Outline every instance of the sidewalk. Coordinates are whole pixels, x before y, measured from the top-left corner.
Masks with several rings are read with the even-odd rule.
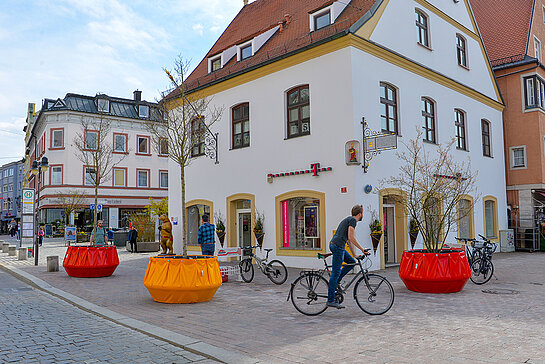
[[[328,310],[318,317],[307,317],[298,313],[286,299],[291,283],[299,273],[300,269],[289,269],[288,281],[283,286],[275,286],[258,270],[253,283],[230,282],[224,283],[210,302],[187,305],[168,305],[154,302],[142,283],[150,254],[131,254],[119,248],[120,264],[112,277],[89,279],[68,277],[61,267],[59,272],[47,273],[45,267],[45,255],[64,256],[63,247],[46,239],[40,253],[40,265],[34,266],[0,253],[0,265],[39,284],[43,288],[89,310],[94,311],[124,325],[131,326],[156,336],[169,335],[168,340],[179,338],[178,345],[230,363],[250,362],[281,363],[345,362],[398,363],[432,362],[545,363],[545,343],[542,336],[545,323],[545,288],[543,276],[545,269],[545,253],[507,253],[494,255],[495,275],[487,285],[477,286],[469,282],[461,293],[440,295],[420,294],[408,291],[397,276],[397,267],[381,271],[393,284],[396,296],[393,308],[384,316],[370,316],[360,311],[350,293],[345,296],[346,310]]]

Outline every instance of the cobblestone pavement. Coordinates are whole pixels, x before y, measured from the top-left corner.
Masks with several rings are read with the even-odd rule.
[[[153,302],[143,283],[148,257],[123,260],[113,276],[99,279],[81,279],[68,277],[64,271],[47,273],[44,266],[21,266],[20,268],[58,288],[100,306],[144,322],[201,340],[214,346],[256,358],[266,363],[312,363],[316,362],[371,363],[545,363],[545,288],[543,276],[545,271],[545,253],[500,253],[494,255],[495,275],[484,287],[468,283],[462,292],[453,294],[421,294],[408,291],[397,276],[397,268],[390,268],[381,272],[392,282],[396,293],[394,307],[383,316],[369,316],[358,308],[350,293],[345,296],[346,310],[328,310],[318,317],[307,317],[297,312],[286,300],[291,283],[300,271],[290,268],[287,282],[281,286],[274,285],[258,271],[253,283],[230,282],[224,283],[210,302],[188,305],[167,305]]]
[[[35,362],[50,363],[89,363],[100,362],[123,363],[188,363],[192,362],[209,363],[213,361],[160,340],[153,338],[78,309],[68,303],[32,288],[8,274],[0,271],[0,306],[2,310],[0,317],[0,363],[31,363]]]

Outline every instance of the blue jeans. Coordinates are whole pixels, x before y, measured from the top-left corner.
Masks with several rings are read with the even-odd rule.
[[[328,293],[328,302],[330,303],[334,302],[335,298],[335,292],[337,285],[344,277],[347,274],[354,268],[354,265],[346,265],[341,269],[343,261],[348,264],[353,264],[357,261],[343,248],[345,247],[340,247],[330,242],[330,251],[333,253],[332,258],[332,262],[331,275],[329,280]]]
[[[215,244],[213,243],[210,243],[206,244],[201,244],[201,249],[202,255],[208,255],[213,256],[214,254],[215,248]]]

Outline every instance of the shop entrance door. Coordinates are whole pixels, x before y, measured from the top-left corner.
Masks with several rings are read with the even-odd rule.
[[[395,219],[395,205],[385,204],[383,205],[384,223],[384,250],[385,264],[396,264],[396,254]]]
[[[251,210],[243,209],[245,210],[237,210],[237,245],[242,248],[251,246]]]

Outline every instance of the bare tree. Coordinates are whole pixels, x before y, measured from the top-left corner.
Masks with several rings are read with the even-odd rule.
[[[65,217],[69,226],[70,222],[70,215],[77,209],[84,205],[85,199],[87,198],[87,194],[83,191],[79,191],[74,189],[75,190],[70,190],[66,192],[58,191],[57,190],[56,197],[59,201],[59,203],[65,214]]]
[[[209,132],[209,127],[221,117],[222,110],[216,107],[210,108],[211,99],[202,96],[197,93],[186,93],[184,81],[189,70],[189,62],[180,56],[175,60],[174,71],[164,70],[174,87],[174,91],[164,94],[162,100],[158,101],[159,106],[160,122],[149,120],[146,124],[147,130],[152,136],[152,143],[157,152],[165,155],[165,149],[168,148],[168,157],[180,167],[181,198],[182,216],[182,256],[187,257],[187,240],[185,198],[186,190],[185,179],[186,167],[189,166],[194,156],[204,154],[204,139]]]
[[[76,134],[73,143],[76,148],[76,156],[84,165],[84,183],[94,187],[94,202],[95,208],[93,212],[93,236],[96,236],[97,217],[98,191],[100,186],[110,180],[112,173],[112,169],[120,163],[124,158],[126,154],[120,155],[114,159],[112,139],[109,134],[111,130],[111,121],[100,112],[98,118],[93,118],[81,117],[81,131]]]
[[[382,181],[382,184],[398,187],[404,195],[393,198],[405,208],[407,213],[416,223],[423,237],[425,249],[431,252],[436,252],[442,249],[445,239],[453,225],[470,213],[471,208],[463,210],[459,205],[464,196],[475,192],[475,187],[477,172],[472,170],[469,161],[456,161],[451,152],[455,139],[444,145],[434,147],[434,153],[425,150],[420,129],[416,137],[405,144],[406,150],[396,154],[402,164],[398,174]]]

